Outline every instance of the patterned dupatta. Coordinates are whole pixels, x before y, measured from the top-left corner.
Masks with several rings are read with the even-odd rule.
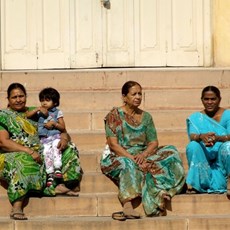
[[[25,118],[25,114],[24,113],[20,113],[7,109],[5,110],[0,110],[0,126],[1,126],[8,131],[12,140],[22,145],[26,146],[35,150],[36,151],[40,152],[42,151],[38,135],[37,134],[37,123],[31,120]]]

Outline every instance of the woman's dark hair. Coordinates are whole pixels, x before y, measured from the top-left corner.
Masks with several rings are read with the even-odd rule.
[[[46,87],[48,88],[44,88],[41,92],[40,90],[39,97],[39,99],[40,101],[48,99],[48,100],[52,100],[55,106],[59,106],[60,102],[60,96],[59,92],[55,89],[50,87]]]
[[[12,90],[17,89],[18,89],[22,90],[26,97],[27,95],[26,90],[24,86],[22,84],[18,83],[13,83],[11,84],[10,84],[7,90],[7,96],[8,100],[10,96]]]
[[[202,91],[201,96],[201,100],[204,96],[205,92],[211,91],[214,92],[219,99],[221,98],[220,90],[216,87],[214,86],[206,86]]]
[[[141,85],[137,82],[135,81],[127,81],[122,87],[122,91],[121,89],[122,95],[126,96],[129,92],[129,89],[134,86],[137,85],[142,89]]]

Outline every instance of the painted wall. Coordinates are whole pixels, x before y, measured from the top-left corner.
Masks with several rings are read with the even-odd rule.
[[[213,42],[214,62],[214,66],[219,67],[230,67],[230,1],[228,0],[213,0]]]

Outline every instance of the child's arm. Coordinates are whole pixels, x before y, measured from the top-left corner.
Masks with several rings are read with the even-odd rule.
[[[40,112],[40,107],[38,107],[34,108],[34,109],[29,111],[28,109],[25,114],[26,116],[26,118],[31,118],[36,115],[39,110]]]
[[[48,115],[48,110],[42,107],[35,107],[34,109],[29,111],[30,110],[25,111],[27,112],[25,113],[27,118],[31,118],[35,116],[35,115],[37,116],[39,112],[41,113],[40,116],[42,116],[47,117]]]
[[[56,121],[58,122],[55,122],[54,127],[60,131],[62,132],[66,131],[66,129],[64,119],[65,118],[61,117]]]
[[[56,129],[60,131],[61,132],[62,132],[66,131],[65,124],[63,117],[61,117],[57,119],[57,122],[56,122],[53,120],[48,121],[45,125],[44,123],[44,127],[48,129]]]

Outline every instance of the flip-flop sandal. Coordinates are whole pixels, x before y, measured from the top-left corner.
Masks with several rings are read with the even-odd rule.
[[[28,220],[28,219],[23,212],[14,212],[10,214],[10,218],[16,220]]]
[[[140,216],[130,215],[125,215],[125,218],[128,219],[140,219],[141,217]]]
[[[112,217],[114,220],[125,221],[126,219],[126,217],[122,211],[118,212],[114,212],[112,215]]]

